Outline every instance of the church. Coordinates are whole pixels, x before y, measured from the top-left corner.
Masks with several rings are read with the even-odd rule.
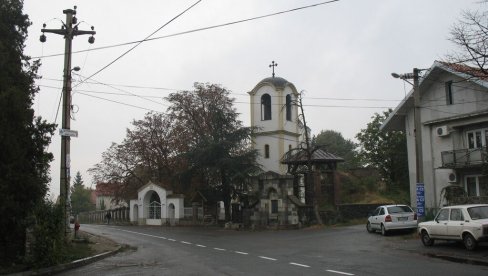
[[[262,167],[262,173],[249,180],[248,193],[234,194],[232,201],[232,222],[241,226],[270,226],[283,227],[296,226],[306,218],[306,211],[310,206],[305,205],[306,199],[303,174],[292,173],[290,168],[299,166],[301,162],[305,162],[303,158],[285,159],[294,150],[299,149],[304,140],[305,129],[300,119],[297,103],[299,99],[299,94],[294,84],[281,77],[275,77],[274,68],[277,64],[273,62],[271,66],[274,70],[272,76],[262,80],[249,92],[250,98],[250,105],[251,127],[257,130],[253,133],[252,146],[258,153],[257,163]],[[178,224],[179,220],[184,219],[184,200],[182,195],[177,195],[154,183],[150,182],[138,190],[138,199],[130,200],[130,222],[146,225]],[[318,150],[314,157],[314,164],[325,163],[334,171],[336,162],[341,162],[342,158]],[[220,217],[223,209],[216,206],[205,206],[205,195],[200,194],[191,199],[192,204],[198,203],[204,209],[214,210],[208,213],[217,221]]]

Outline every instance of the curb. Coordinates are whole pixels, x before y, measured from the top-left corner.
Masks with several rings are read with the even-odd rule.
[[[116,249],[111,251],[107,251],[96,255],[80,259],[68,263],[46,268],[42,268],[37,270],[33,270],[16,273],[7,275],[11,276],[17,276],[40,275],[51,275],[65,271],[71,269],[81,267],[85,265],[93,263],[105,258],[112,256],[121,251],[125,246],[118,244]]]

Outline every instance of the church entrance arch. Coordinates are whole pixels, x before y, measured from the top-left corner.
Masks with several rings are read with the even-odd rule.
[[[155,192],[153,191],[150,196],[148,208],[148,218],[151,219],[161,219],[161,201],[159,195]]]
[[[162,223],[162,209],[163,205],[160,198],[159,193],[154,190],[148,190],[144,197],[144,217],[146,220],[146,224],[149,225],[161,225]]]

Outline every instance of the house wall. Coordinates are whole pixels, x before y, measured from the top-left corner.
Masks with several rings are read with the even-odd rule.
[[[101,205],[102,200],[105,207],[104,211],[105,210],[114,209],[121,207],[125,207],[128,205],[124,202],[119,202],[119,204],[117,204],[113,201],[114,197],[112,196],[104,196],[98,195],[96,198],[96,210],[102,210],[101,207],[102,203]]]
[[[474,126],[478,127],[484,122],[488,127],[488,118],[468,118],[451,122],[425,123],[432,121],[488,109],[488,90],[472,82],[464,81],[459,77],[448,72],[444,72],[424,80],[421,86],[421,112],[423,164],[425,192],[425,208],[438,208],[445,203],[441,197],[442,189],[452,183],[448,182],[447,177],[452,170],[443,168],[441,155],[442,151],[449,151],[467,148],[466,131]],[[411,204],[416,207],[416,168],[414,126],[414,118],[413,109],[410,109],[405,118],[408,153],[408,164],[409,168]],[[446,105],[446,89],[444,84],[448,81],[453,81],[452,88],[453,104]],[[447,125],[450,132],[449,135],[440,137],[437,134],[437,127]],[[464,186],[464,175],[469,172],[458,171],[458,185]]]

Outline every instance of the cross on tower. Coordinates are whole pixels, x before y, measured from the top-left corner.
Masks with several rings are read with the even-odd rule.
[[[273,68],[279,65],[273,61],[272,60],[272,64],[268,66],[271,67],[272,67],[272,76],[274,79],[275,74],[274,69],[276,68]]]

